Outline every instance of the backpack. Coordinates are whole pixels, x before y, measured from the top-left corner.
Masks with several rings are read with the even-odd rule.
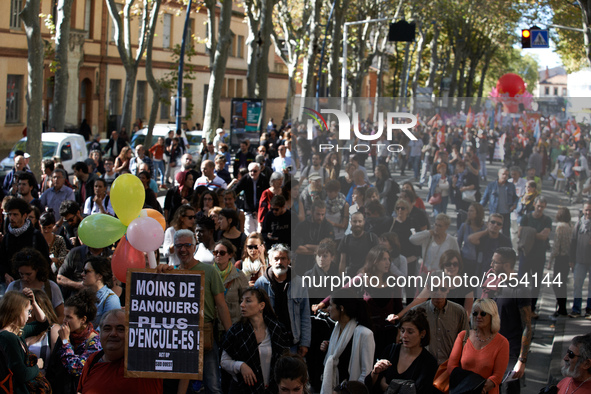
[[[13,394],[14,392],[13,377],[13,373],[10,368],[7,358],[3,349],[0,346],[0,393],[5,394]]]

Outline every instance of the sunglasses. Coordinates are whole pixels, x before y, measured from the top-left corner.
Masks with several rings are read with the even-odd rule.
[[[579,355],[574,354],[574,352],[573,351],[569,349],[566,354],[567,355],[569,359],[574,359],[575,357],[579,357]]]
[[[396,211],[401,210],[406,210],[406,208],[402,206],[399,206],[395,208]]]
[[[477,312],[479,311],[474,311],[472,314],[472,316],[477,317],[479,314],[481,317],[485,317],[487,314],[487,313],[483,311]]]
[[[258,249],[259,245],[246,245],[247,248],[251,250]]]
[[[212,253],[214,256],[225,256],[227,253],[227,251],[220,251],[216,250],[212,251]]]
[[[184,243],[180,244],[174,244],[175,248],[179,249],[186,248],[190,248],[194,245],[191,243]]]
[[[490,223],[494,225],[501,226],[503,225],[503,223],[498,221],[495,221],[491,220]]]
[[[196,220],[197,216],[195,215],[189,216],[191,215],[183,215],[184,218],[193,219],[191,220]]]
[[[445,264],[442,266],[445,268],[453,267],[455,268],[459,267],[459,263],[457,262],[449,262]]]

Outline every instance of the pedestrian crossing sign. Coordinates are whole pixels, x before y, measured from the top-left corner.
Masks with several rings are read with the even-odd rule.
[[[548,30],[531,30],[531,48],[549,48],[549,43]]]

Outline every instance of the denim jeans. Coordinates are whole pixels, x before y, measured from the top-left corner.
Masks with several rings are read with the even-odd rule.
[[[439,204],[433,206],[433,216],[436,217],[439,213],[443,213],[446,214],[447,212],[447,208],[449,201],[449,196],[444,196],[446,197],[442,197],[442,202]]]
[[[410,162],[413,170],[414,172],[414,177],[415,179],[419,179],[420,174],[419,170],[420,160],[421,159],[420,156],[410,156],[409,159]]]
[[[480,162],[481,167],[479,172],[479,176],[482,178],[486,178],[487,172],[486,161],[487,155],[488,157],[487,153],[480,153],[477,155]]]
[[[221,385],[220,355],[218,346],[215,339],[211,350],[204,353],[203,360],[203,384],[205,388],[205,394],[222,394]]]
[[[583,285],[587,274],[591,272],[591,265],[576,264],[574,270],[574,298],[572,310],[574,312],[581,313],[582,309],[582,301]],[[587,308],[591,308],[591,279],[588,286],[587,301]]]
[[[153,160],[154,165],[154,169],[156,178],[158,178],[158,173],[159,171],[160,182],[161,184],[165,184],[165,165],[163,160]]]

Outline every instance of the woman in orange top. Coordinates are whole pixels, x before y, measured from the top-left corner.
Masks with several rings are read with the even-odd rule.
[[[158,170],[159,174],[161,186],[165,184],[164,180],[165,176],[164,155],[164,142],[165,142],[163,137],[158,137],[157,143],[150,148],[149,151],[152,155],[152,160],[154,164],[155,171]]]
[[[457,367],[474,372],[486,379],[482,393],[497,394],[509,361],[509,344],[507,339],[497,332],[500,330],[500,320],[496,303],[490,299],[479,299],[474,302],[472,309],[472,319],[471,326],[475,329],[469,330],[469,337],[462,351],[462,345],[466,332],[459,333],[449,358],[447,372],[451,373]]]

